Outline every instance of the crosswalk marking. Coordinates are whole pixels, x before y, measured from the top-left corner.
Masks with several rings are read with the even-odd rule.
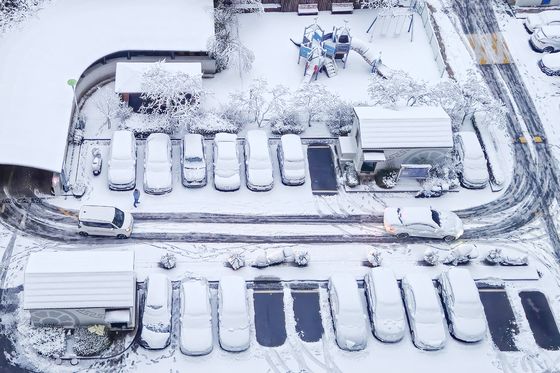
[[[493,64],[509,64],[511,61],[511,57],[509,51],[501,33],[492,33],[490,34],[471,34],[467,35],[470,44],[475,53],[477,61],[480,65]]]

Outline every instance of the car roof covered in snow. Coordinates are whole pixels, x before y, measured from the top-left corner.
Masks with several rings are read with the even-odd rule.
[[[453,144],[451,125],[451,119],[441,107],[411,107],[407,106],[397,110],[381,107],[354,107],[354,111],[359,122],[359,139],[363,150],[426,148],[452,148]]]
[[[286,134],[281,137],[282,150],[283,154],[285,160],[290,161],[303,161],[304,157],[303,149],[301,139],[298,135],[294,134]]]
[[[115,207],[111,206],[91,205],[84,205],[80,207],[79,216],[79,220],[100,221],[112,221],[115,216]]]
[[[401,304],[401,297],[397,282],[393,271],[386,267],[375,267],[370,270],[370,273],[373,285],[377,291],[375,292],[377,301],[384,304]]]
[[[203,149],[203,139],[202,135],[198,134],[186,134],[183,140],[184,150],[184,154],[185,158],[189,157],[197,157],[202,158],[204,150]]]
[[[134,268],[134,251],[43,251],[30,254],[27,263],[24,274],[24,309],[96,308],[117,307],[135,307],[136,282]]]
[[[401,207],[400,212],[401,218],[404,224],[408,225],[413,224],[424,224],[432,222],[432,212],[431,208],[427,207]]]
[[[483,158],[484,156],[481,145],[476,134],[474,132],[466,131],[461,131],[457,133],[460,137],[462,142],[466,149],[471,155],[469,158]]]
[[[335,289],[338,297],[338,302],[340,310],[349,311],[357,311],[361,310],[362,306],[358,291],[358,286],[355,277],[348,273],[334,273],[329,280],[330,286]]]
[[[207,307],[208,297],[208,285],[206,281],[202,280],[194,280],[190,280],[184,281],[181,285],[183,301],[185,306],[185,311],[190,314],[202,314],[208,311]]]
[[[134,136],[132,132],[127,130],[120,130],[113,132],[111,142],[111,158],[117,160],[127,160],[131,159],[131,145],[133,144]]]
[[[148,136],[146,143],[149,150],[146,154],[148,153],[149,161],[154,162],[168,162],[169,153],[168,144],[170,140],[169,135],[162,133],[153,133]]]
[[[479,302],[479,297],[478,290],[469,270],[462,268],[451,268],[445,273],[453,290],[453,296],[456,303],[471,303],[474,301]]]
[[[33,15],[33,19],[2,35],[0,66],[0,111],[2,115],[2,124],[0,128],[0,164],[18,165],[58,172],[62,170],[66,153],[68,134],[74,111],[73,89],[66,82],[71,78],[77,78],[76,93],[80,98],[83,93],[91,89],[91,76],[78,79],[94,63],[110,69],[110,64],[103,65],[100,59],[121,51],[169,51],[208,52],[207,40],[214,36],[213,2],[209,0],[168,0],[164,6],[151,0],[105,0],[87,1],[61,0],[51,2]],[[21,105],[28,106],[32,110],[23,110]],[[13,56],[26,56],[21,59]],[[81,31],[76,32],[77,25]]]
[[[230,313],[243,313],[247,312],[246,287],[245,281],[241,276],[231,275],[221,276],[219,284],[220,294],[222,301],[223,311]]]
[[[251,158],[264,160],[268,160],[270,157],[269,153],[268,138],[265,131],[261,130],[247,130],[246,141],[248,142],[250,149],[250,154]]]
[[[181,73],[189,75],[198,79],[201,81],[202,77],[202,66],[200,62],[167,62],[163,63],[155,62],[119,62],[116,64],[115,85],[115,93],[143,93],[144,74],[156,66],[160,66],[165,71],[172,73]]]
[[[236,134],[221,132],[215,135],[214,141],[217,142],[236,142],[237,138],[237,136]]]
[[[147,282],[147,286],[146,305],[164,305],[167,303],[169,287],[169,280],[167,276],[163,274],[159,273],[152,273],[148,275]],[[167,289],[167,293],[166,291],[161,289]]]
[[[416,273],[407,273],[402,280],[409,284],[414,294],[414,298],[417,309],[434,309],[439,306],[435,288],[431,278],[427,274],[418,272]]]

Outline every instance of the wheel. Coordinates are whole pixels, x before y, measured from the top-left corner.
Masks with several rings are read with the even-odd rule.
[[[409,237],[409,234],[407,233],[399,233],[395,236],[399,239],[405,239]]]
[[[554,52],[554,48],[552,47],[547,47],[543,49],[543,52],[546,53],[552,53]]]
[[[88,233],[84,231],[80,231],[79,234],[79,235],[83,237],[87,237],[88,235]]]
[[[453,236],[446,236],[442,239],[446,242],[451,242],[455,240],[455,237]]]
[[[127,237],[127,236],[123,234],[119,234],[115,237],[118,239],[126,239]]]

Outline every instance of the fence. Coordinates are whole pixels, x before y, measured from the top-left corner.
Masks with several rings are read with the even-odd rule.
[[[424,1],[420,0],[416,4],[414,8],[421,18],[430,45],[434,56],[435,61],[441,76],[443,76],[446,70],[446,66],[442,55],[438,40],[437,38],[432,24],[431,13],[428,7]]]

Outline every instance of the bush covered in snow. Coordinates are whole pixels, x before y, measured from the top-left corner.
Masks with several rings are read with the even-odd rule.
[[[166,269],[172,269],[176,266],[177,260],[174,254],[170,253],[166,253],[160,258],[159,265],[160,267]]]
[[[297,249],[293,251],[293,259],[295,264],[301,267],[303,266],[307,266],[309,263],[310,258],[309,254],[307,250],[306,250]]]
[[[344,175],[344,179],[345,183],[347,186],[352,188],[358,186],[360,182],[358,173],[356,170],[353,162],[346,162],[343,169]]]
[[[30,16],[37,12],[46,1],[44,0],[0,0],[0,35],[11,29],[12,27],[26,19]]]
[[[275,117],[270,120],[270,124],[272,133],[279,135],[288,134],[300,134],[304,131],[305,127],[298,112],[292,110],[290,111],[286,111],[280,115]]]
[[[380,250],[373,248],[374,249],[370,249],[367,253],[367,259],[371,266],[373,267],[377,267],[381,266],[383,258],[382,257],[382,253]]]
[[[112,344],[112,340],[106,327],[102,326],[100,327],[88,327],[90,328],[82,327],[76,328],[74,332],[74,340],[73,351],[79,356],[91,356],[98,355],[109,348]]]
[[[241,253],[233,253],[232,255],[228,257],[228,263],[231,267],[233,270],[237,270],[245,266],[245,259],[243,254]]]
[[[134,113],[123,123],[122,128],[133,132],[135,137],[143,140],[153,133],[165,133],[171,135],[175,131],[176,127],[171,123],[165,115],[159,115],[153,114],[149,116],[146,116],[142,114]]]
[[[33,348],[38,353],[43,356],[53,358],[63,356],[66,351],[66,333],[64,328],[60,327],[34,327],[27,323],[17,328],[23,335],[27,341]]]
[[[334,102],[328,114],[327,123],[328,128],[332,135],[337,136],[343,136],[349,134],[353,126],[354,114],[353,106],[349,103],[340,99],[339,101]]]
[[[212,136],[219,132],[236,133],[242,128],[236,123],[229,120],[223,117],[219,113],[213,112],[207,112],[202,115],[189,126],[189,132],[194,133],[200,134],[204,136]]]
[[[253,253],[251,262],[251,266],[259,268],[263,268],[272,265],[280,264],[285,262],[285,257],[283,249],[258,249]]]
[[[439,262],[439,255],[438,250],[437,250],[433,248],[428,248],[424,253],[424,258],[423,256],[424,262],[425,262],[429,265],[434,266],[438,264]]]
[[[293,99],[293,104],[307,116],[307,124],[310,128],[312,122],[327,117],[337,103],[340,102],[340,98],[336,95],[332,93],[322,84],[314,82],[303,85],[294,92]]]
[[[381,188],[386,189],[390,189],[396,186],[397,183],[397,179],[399,171],[398,169],[390,168],[386,168],[388,169],[383,169],[377,172],[374,177],[376,184]]]

